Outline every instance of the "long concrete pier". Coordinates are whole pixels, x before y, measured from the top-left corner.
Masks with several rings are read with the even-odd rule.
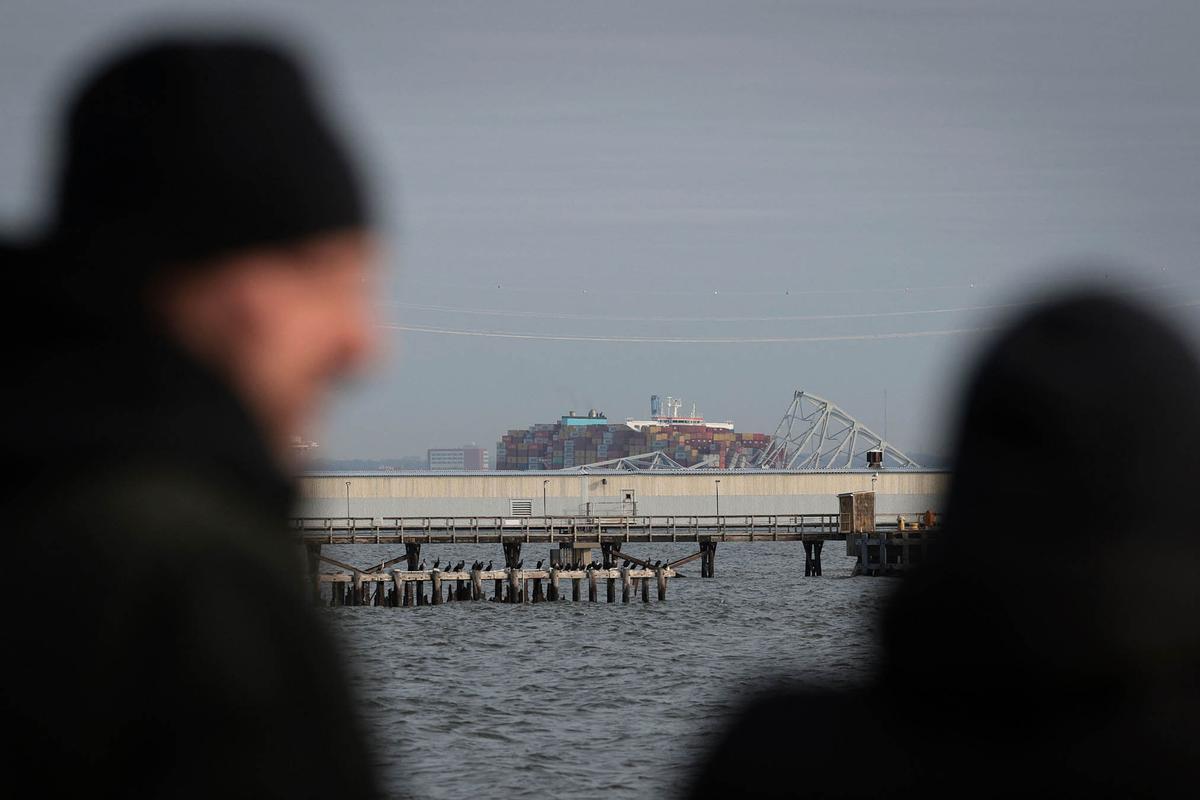
[[[319,517],[298,517],[291,521],[306,543],[321,544],[554,543],[694,542],[704,540],[720,542],[787,541],[813,541],[844,538],[850,528],[843,528],[839,514],[567,517],[518,517],[474,516],[357,518]]]
[[[677,568],[699,558],[701,577],[714,578],[718,543],[799,542],[804,546],[804,576],[820,576],[822,548],[827,541],[847,541],[847,555],[859,556],[855,574],[877,575],[898,573],[923,560],[941,520],[930,508],[881,521],[875,511],[875,495],[870,492],[851,492],[837,496],[838,514],[764,514],[637,516],[494,516],[296,517],[291,524],[307,548],[309,576],[318,597],[322,583],[333,583],[335,605],[345,604],[343,583],[353,582],[353,605],[371,604],[362,593],[367,583],[395,583],[390,595],[382,587],[376,591],[375,604],[411,605],[407,584],[416,581],[421,597],[426,579],[435,585],[434,597],[441,598],[440,580],[452,574],[458,583],[458,599],[480,599],[478,567],[446,573],[419,565],[422,544],[501,544],[506,571],[487,570],[487,579],[497,581],[497,597],[503,597],[502,578],[513,581],[533,575],[539,597],[542,578],[555,582],[552,596],[557,597],[557,577],[563,570],[586,573],[594,582],[597,568],[605,571],[611,602],[617,562],[657,571],[661,584],[663,568],[675,576]],[[403,545],[405,554],[368,567],[360,567],[330,558],[321,552],[323,545]],[[622,552],[627,543],[672,543],[696,542],[699,551],[669,564],[647,562]],[[536,573],[522,571],[521,546],[534,543],[552,544],[549,572],[542,574],[540,561]],[[319,571],[322,561],[346,571],[332,577]],[[386,570],[402,561],[407,562],[407,570]],[[601,550],[602,562],[592,560],[593,548]],[[508,596],[519,597],[521,592],[514,584]],[[461,582],[471,580],[473,588],[468,591]]]

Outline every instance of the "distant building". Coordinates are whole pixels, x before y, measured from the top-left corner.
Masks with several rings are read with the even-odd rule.
[[[489,469],[489,453],[487,449],[473,446],[465,446],[457,448],[436,448],[427,450],[427,463],[428,469],[436,471],[480,471]]]

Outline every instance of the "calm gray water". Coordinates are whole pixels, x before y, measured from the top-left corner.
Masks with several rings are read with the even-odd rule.
[[[844,544],[833,542],[825,546],[822,578],[803,578],[803,550],[798,543],[725,544],[718,549],[716,579],[699,579],[699,560],[680,569],[691,577],[671,580],[667,602],[598,604],[564,602],[522,606],[463,602],[436,607],[326,609],[351,670],[366,726],[389,793],[446,799],[478,794],[519,798],[576,793],[609,798],[670,796],[678,794],[709,739],[744,699],[774,678],[837,685],[861,683],[873,666],[877,612],[895,580],[848,577],[854,560],[844,557]],[[499,546],[424,546],[425,559],[502,560]],[[326,547],[332,558],[362,565],[397,555],[397,547]],[[627,545],[629,554],[655,559],[683,557],[696,545]],[[524,545],[525,565],[548,556],[549,545]]]

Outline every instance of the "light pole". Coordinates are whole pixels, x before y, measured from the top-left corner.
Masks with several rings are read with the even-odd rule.
[[[719,503],[719,489],[720,479],[715,479],[714,482],[716,502],[716,516],[719,517],[720,516]]]
[[[543,516],[546,517],[548,516],[547,511],[547,486],[550,481],[546,478],[543,482]]]
[[[346,498],[347,520],[349,525],[351,512],[350,509],[350,488],[351,484],[350,480],[345,482],[346,490]]]

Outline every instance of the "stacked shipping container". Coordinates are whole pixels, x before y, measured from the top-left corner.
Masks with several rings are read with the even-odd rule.
[[[740,454],[752,459],[770,444],[771,435],[760,433],[743,433],[697,425],[648,426],[637,432],[623,424],[591,424],[583,426],[560,423],[537,424],[527,429],[508,431],[497,444],[496,470],[531,470],[568,468],[656,451],[660,451],[683,466],[691,466],[715,455],[721,468],[732,466]]]

